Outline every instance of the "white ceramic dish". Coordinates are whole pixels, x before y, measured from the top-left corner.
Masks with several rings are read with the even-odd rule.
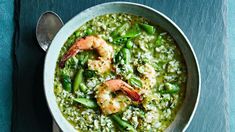
[[[167,129],[167,131],[185,131],[192,119],[196,109],[199,100],[200,92],[200,75],[199,68],[195,54],[190,43],[187,38],[178,26],[171,20],[163,14],[156,10],[146,6],[139,4],[127,2],[111,2],[94,6],[85,10],[77,15],[64,25],[60,31],[56,35],[51,44],[47,53],[44,65],[44,89],[48,105],[52,114],[54,119],[62,130],[66,132],[68,131],[71,132],[76,130],[73,127],[64,117],[60,111],[58,106],[56,102],[56,98],[54,94],[54,77],[56,64],[61,48],[67,39],[72,33],[86,22],[98,16],[111,13],[127,13],[139,16],[143,16],[151,21],[160,25],[164,29],[171,34],[176,41],[185,59],[187,67],[188,75],[187,83],[186,96],[183,104],[177,114],[176,118],[172,123]]]

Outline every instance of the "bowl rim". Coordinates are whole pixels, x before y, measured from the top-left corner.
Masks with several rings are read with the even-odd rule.
[[[61,34],[63,28],[70,23],[78,16],[82,14],[87,12],[89,10],[93,10],[98,7],[103,6],[115,4],[116,6],[117,4],[124,5],[136,6],[147,9],[159,15],[165,19],[177,29],[184,38],[187,44],[187,45],[191,51],[192,55],[193,55],[194,61],[196,65],[198,80],[198,91],[196,97],[196,99],[193,110],[188,121],[185,125],[183,129],[183,131],[186,131],[194,116],[198,106],[200,98],[201,88],[201,79],[200,68],[195,51],[194,51],[190,42],[184,33],[175,22],[174,22],[168,17],[161,12],[153,8],[143,4],[131,2],[115,1],[117,2],[107,2],[95,5],[83,10],[74,16],[68,21],[66,23],[58,32],[54,38],[47,52],[45,57],[44,64],[43,79],[44,93],[46,97],[46,101],[50,112],[53,118],[53,119],[56,123],[63,131],[66,130],[67,126],[66,128],[63,124],[62,126],[62,121],[57,118],[55,112],[54,113],[52,109],[59,109],[58,105],[57,103],[57,108],[52,108],[52,104],[51,100],[50,100],[46,89],[50,87],[47,85],[46,69],[49,62],[48,61],[50,58],[49,53],[53,51],[52,47],[51,49],[53,42],[58,34]],[[55,68],[54,71],[53,73],[55,73]],[[69,122],[66,120],[65,118],[66,122]],[[53,80],[54,82],[54,77]]]

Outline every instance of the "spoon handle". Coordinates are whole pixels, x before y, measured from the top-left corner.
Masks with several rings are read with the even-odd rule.
[[[53,127],[52,125],[53,129],[52,127],[52,132],[62,132],[59,127],[53,119]]]

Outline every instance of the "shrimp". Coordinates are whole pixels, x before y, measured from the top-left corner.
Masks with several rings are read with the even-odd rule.
[[[98,73],[102,73],[101,74],[106,72],[107,71],[111,70],[111,60],[109,59],[103,58],[105,57],[101,57],[97,60],[88,60],[88,67],[90,70],[94,70],[98,72]]]
[[[114,80],[109,80],[102,83],[101,85],[97,86],[97,91],[96,95],[97,103],[100,107],[103,113],[107,115],[119,112],[126,108],[130,103],[130,99],[133,101],[139,102],[142,100],[141,97],[136,90],[133,89],[130,85],[123,81],[118,79],[112,79]],[[118,91],[123,92],[121,93],[117,93],[114,98],[113,95],[113,94]],[[128,96],[125,96],[126,95]]]
[[[88,65],[90,64],[92,70],[97,70],[100,68],[104,69],[99,71],[102,73],[104,72],[108,69],[110,69],[111,65],[111,59],[113,55],[113,50],[112,46],[108,45],[105,40],[104,40],[101,38],[100,37],[91,35],[92,36],[87,36],[76,41],[71,47],[62,57],[59,63],[60,68],[62,68],[65,66],[65,62],[70,58],[74,56],[79,52],[86,50],[96,50],[100,56],[98,59],[99,60],[88,61]],[[102,61],[99,61],[100,60]]]
[[[143,76],[141,78],[143,84],[143,88],[146,89],[148,89],[152,87],[156,84],[156,78],[158,74],[157,74],[155,70],[151,65],[146,63],[147,64],[142,65],[141,67]]]

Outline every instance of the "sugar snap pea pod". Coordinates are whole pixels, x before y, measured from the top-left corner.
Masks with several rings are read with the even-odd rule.
[[[141,32],[138,24],[134,24],[126,33],[123,37],[132,38],[138,36]]]
[[[142,87],[142,83],[140,79],[137,77],[131,77],[128,81],[128,83],[136,87],[141,88]]]
[[[84,83],[80,83],[80,85],[79,86],[81,91],[85,93],[86,93],[87,89],[87,87]]]
[[[69,76],[65,74],[62,74],[62,85],[65,90],[69,92],[71,92],[72,88],[71,84],[71,80]]]
[[[127,64],[130,62],[131,54],[129,50],[130,49],[124,48],[122,50],[123,55],[123,59],[126,65]]]
[[[147,24],[144,24],[140,23],[140,25],[148,34],[152,34],[155,33],[155,27]]]
[[[161,93],[167,93],[172,94],[170,93],[175,93],[179,92],[180,89],[178,85],[169,83],[165,83],[164,85],[164,89],[160,90]]]
[[[138,24],[134,24],[126,33],[125,35],[117,37],[114,38],[113,43],[116,44],[120,44],[127,43],[127,42],[129,38],[133,38],[139,35],[141,32],[139,27]]]
[[[73,92],[76,93],[74,92],[78,91],[80,83],[82,82],[83,78],[83,74],[84,70],[82,69],[80,69],[77,73],[74,80],[73,87]]]
[[[123,31],[129,27],[129,23],[125,23],[119,27],[114,31],[111,33],[111,36],[115,38],[115,37],[119,36],[122,32],[125,32]]]
[[[75,102],[79,103],[84,106],[88,108],[90,108],[94,109],[98,107],[97,103],[96,102],[96,101],[90,99],[84,98],[77,98],[73,99]]]
[[[117,115],[114,114],[110,116],[113,121],[117,124],[118,124],[118,125],[121,129],[125,131],[136,132],[135,128],[127,122],[123,120]]]

